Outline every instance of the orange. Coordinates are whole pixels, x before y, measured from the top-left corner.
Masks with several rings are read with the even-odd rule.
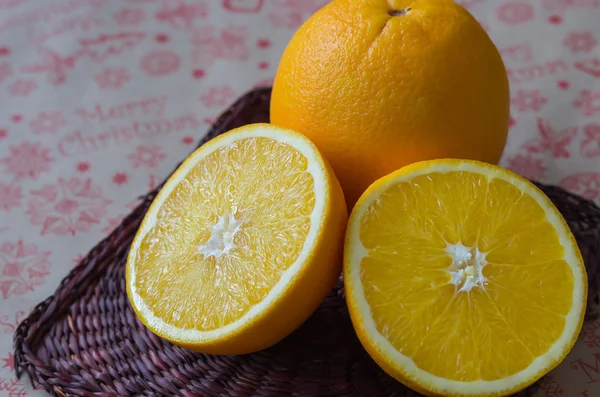
[[[302,25],[290,41],[281,58],[274,82],[271,106],[271,123],[301,132],[311,139],[330,162],[343,187],[350,209],[363,191],[375,180],[412,162],[430,159],[454,157],[498,163],[505,145],[509,122],[509,92],[506,71],[498,51],[486,33],[469,12],[451,0],[334,0],[317,12]]]
[[[532,183],[503,168],[476,161],[450,159],[417,162],[378,180],[367,189],[354,208],[348,224],[344,257],[345,292],[352,321],[360,340],[375,361],[392,376],[421,393],[432,396],[508,396],[532,384],[561,362],[573,346],[581,329],[586,305],[587,285],[585,268],[576,242],[565,221],[550,200]]]
[[[126,265],[128,297],[137,316],[154,333],[178,345],[205,353],[224,354],[243,354],[263,349],[279,341],[306,320],[328,294],[341,272],[343,242],[347,213],[342,190],[330,167],[312,143],[302,134],[265,124],[255,124],[233,130],[210,141],[191,154],[168,180],[151,205],[133,241]]]

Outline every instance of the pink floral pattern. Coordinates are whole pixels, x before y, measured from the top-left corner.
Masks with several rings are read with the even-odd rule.
[[[44,147],[39,143],[23,142],[16,146],[10,146],[8,156],[0,159],[0,164],[4,166],[5,171],[16,179],[30,179],[37,180],[40,174],[50,171],[50,164],[55,160],[50,155],[50,149]]]
[[[531,153],[549,153],[555,158],[567,158],[571,157],[569,146],[576,136],[578,129],[577,127],[568,127],[558,131],[553,128],[549,123],[541,119],[537,119],[537,124],[539,136],[526,142],[523,146],[525,150]]]
[[[576,53],[589,53],[598,45],[598,41],[593,33],[589,32],[570,32],[564,40],[564,45],[569,48],[571,52]]]
[[[566,189],[582,196],[590,200],[596,200],[600,205],[600,172],[583,172],[575,174],[566,177],[561,180],[560,185]]]
[[[538,181],[542,180],[545,178],[547,171],[547,167],[543,164],[541,159],[537,159],[527,155],[520,155],[520,154],[513,157],[509,157],[507,160],[507,168],[520,175],[528,179]]]
[[[41,226],[40,235],[50,234],[61,235],[74,235],[79,232],[88,232],[94,224],[99,224],[107,212],[107,207],[112,201],[102,196],[102,188],[93,184],[91,179],[81,179],[77,177],[73,177],[66,179],[61,177],[56,184],[48,184],[37,190],[31,191],[31,198],[29,202],[27,212],[33,225]]]
[[[49,275],[50,264],[49,257],[51,252],[38,249],[35,245],[24,243],[21,239],[15,243],[6,242],[0,245],[0,291],[4,300],[14,295],[22,295],[35,290],[35,288],[43,284],[45,277]]]
[[[600,113],[600,91],[582,90],[578,98],[573,101],[573,107],[580,109],[582,114],[587,117],[594,116]]]
[[[96,75],[95,80],[99,88],[106,89],[119,89],[124,86],[127,82],[131,80],[131,75],[125,67],[119,67],[115,68],[107,68],[103,70],[100,74]]]
[[[14,208],[20,207],[22,203],[23,196],[21,187],[15,184],[6,184],[0,181],[0,210],[3,210],[9,212]]]
[[[34,304],[52,293],[56,283],[87,255],[88,249],[117,227],[125,215],[140,204],[139,197],[146,191],[156,189],[177,163],[192,151],[224,109],[252,87],[271,86],[283,50],[296,29],[328,0],[0,0],[0,207],[0,244],[10,244],[15,257],[19,244],[38,250],[6,266],[5,253],[0,261],[0,302],[0,347],[0,396],[41,396],[40,392],[28,391],[12,372],[11,339],[15,328]],[[508,143],[501,164],[531,179],[556,184],[600,204],[600,26],[594,25],[594,16],[600,12],[600,0],[455,0],[473,13],[501,53],[510,83],[511,106]],[[600,397],[600,373],[595,373],[595,354],[599,352],[597,323],[587,321],[574,351],[550,376],[543,379],[535,397]],[[52,263],[46,269],[35,261]],[[578,370],[569,364],[580,363]]]
[[[61,127],[65,126],[65,121],[63,117],[62,112],[58,111],[53,111],[51,112],[40,112],[36,118],[32,120],[29,124],[32,131],[36,134],[54,134],[58,133]]]
[[[583,130],[584,138],[581,143],[581,153],[582,157],[587,158],[600,157],[600,124],[591,124],[585,126]]]
[[[498,19],[506,24],[511,25],[517,25],[525,23],[531,20],[534,16],[534,10],[533,6],[526,1],[511,1],[503,4],[497,9],[497,15]]]
[[[161,147],[156,145],[152,146],[139,145],[134,153],[129,154],[128,158],[130,159],[133,168],[138,168],[142,167],[147,168],[153,168],[157,166],[162,160],[166,158],[165,154]]]
[[[547,97],[542,96],[540,90],[524,91],[526,90],[520,90],[516,92],[516,95],[512,99],[512,103],[519,111],[524,112],[528,111],[539,112],[542,108],[548,101]]]

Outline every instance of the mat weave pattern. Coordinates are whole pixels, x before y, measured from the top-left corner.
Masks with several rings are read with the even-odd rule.
[[[14,340],[17,376],[27,374],[36,386],[55,396],[111,397],[116,396],[213,396],[217,397],[282,396],[307,397],[311,396],[412,397],[419,395],[393,380],[375,365],[362,348],[354,334],[345,305],[341,282],[312,317],[292,335],[270,349],[250,355],[238,356],[211,356],[194,353],[167,343],[149,332],[137,319],[129,305],[125,290],[124,264],[130,244],[145,213],[160,187],[144,196],[141,203],[108,237],[98,244],[62,282],[54,295],[38,305],[16,330]],[[584,255],[592,282],[600,261],[600,209],[593,204],[556,187],[540,185],[561,210],[575,234]],[[257,89],[241,98],[219,118],[200,144],[223,132],[248,123],[268,121],[270,89]],[[517,395],[521,397],[532,396],[536,389],[535,385]],[[591,299],[596,296],[596,283],[590,283]]]

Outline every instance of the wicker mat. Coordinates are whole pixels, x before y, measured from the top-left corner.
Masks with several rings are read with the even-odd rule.
[[[194,353],[167,343],[149,332],[137,319],[129,305],[125,290],[124,264],[131,241],[149,205],[156,194],[156,189],[144,197],[141,203],[108,237],[98,244],[62,282],[54,295],[38,305],[16,330],[14,337],[17,376],[28,374],[34,385],[56,396],[341,396],[411,397],[419,395],[407,389],[380,370],[363,350],[354,334],[344,302],[343,289],[338,285],[319,309],[302,327],[276,346],[255,354],[240,356],[213,356]],[[576,236],[584,255],[590,275],[595,275],[600,257],[600,209],[590,202],[568,193],[557,187],[541,186],[562,212]],[[232,128],[254,122],[268,121],[269,89],[257,89],[244,96],[221,116],[201,143]],[[534,386],[520,393],[521,397],[534,395]],[[595,296],[595,283],[590,283],[590,292]]]

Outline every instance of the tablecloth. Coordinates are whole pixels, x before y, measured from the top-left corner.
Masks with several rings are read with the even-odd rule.
[[[137,197],[156,186],[193,148],[216,116],[240,95],[253,87],[271,84],[280,55],[296,28],[327,0],[0,0],[0,396],[39,396],[45,393],[32,389],[27,380],[17,380],[13,375],[12,332],[34,305],[51,294],[68,271],[137,204]],[[511,132],[502,165],[530,178],[558,185],[600,203],[600,0],[462,0],[462,4],[477,17],[497,45],[505,61],[511,85]],[[538,397],[600,397],[600,321],[587,323],[575,348],[565,361],[542,382]]]

